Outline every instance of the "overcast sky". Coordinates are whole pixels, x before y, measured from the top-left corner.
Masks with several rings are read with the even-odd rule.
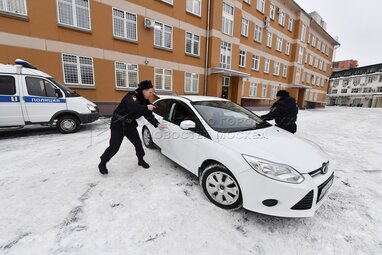
[[[327,23],[327,30],[334,38],[338,35],[341,46],[337,51],[335,60],[355,59],[359,61],[359,66],[364,66],[373,64],[382,63],[382,0],[318,0],[295,0],[302,8],[309,13],[313,11],[317,11]]]

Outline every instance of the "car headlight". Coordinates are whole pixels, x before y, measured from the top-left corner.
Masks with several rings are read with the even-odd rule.
[[[95,112],[98,110],[93,106],[88,104],[87,107],[91,112]]]
[[[253,169],[259,173],[269,178],[280,181],[289,183],[293,183],[297,184],[304,181],[304,177],[296,170],[290,166],[269,161],[251,156],[242,154],[242,156]]]

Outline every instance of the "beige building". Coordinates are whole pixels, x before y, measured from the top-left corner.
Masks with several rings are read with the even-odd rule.
[[[321,22],[315,19],[318,15],[311,16],[293,1],[269,0],[147,0],[143,1],[133,0],[0,0],[0,63],[13,63],[16,58],[27,60],[40,69],[56,77],[82,95],[97,103],[104,112],[110,112],[128,90],[134,90],[140,80],[152,79],[157,94],[195,94],[225,97],[245,106],[267,106],[273,102],[277,90],[285,88],[297,99],[299,106],[311,106],[324,105],[331,68],[333,49],[338,43],[326,31]]]

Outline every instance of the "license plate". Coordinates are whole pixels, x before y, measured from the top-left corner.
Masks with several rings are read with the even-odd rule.
[[[320,201],[325,195],[328,191],[331,186],[332,186],[334,179],[333,177],[322,189],[318,200]]]

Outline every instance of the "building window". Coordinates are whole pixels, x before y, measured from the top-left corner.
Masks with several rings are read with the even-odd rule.
[[[113,9],[113,33],[115,37],[123,38],[128,40],[137,41],[137,15],[130,13],[114,8]]]
[[[249,96],[252,97],[256,97],[257,95],[257,83],[250,82],[252,83],[250,83],[250,87]]]
[[[275,18],[275,5],[274,4],[270,4],[270,11],[269,16],[273,21]]]
[[[353,88],[351,91],[351,93],[358,93],[359,91],[359,89],[357,88]]]
[[[164,90],[171,91],[172,89],[172,70],[157,68],[155,68],[154,83],[154,88],[157,90]]]
[[[377,87],[377,92],[382,92],[382,87]]]
[[[338,90],[337,89],[333,89],[331,93],[333,94],[337,94]]]
[[[261,43],[262,39],[262,27],[258,26],[260,25],[255,25],[255,33],[254,40],[260,43]]]
[[[188,93],[198,93],[199,89],[199,75],[195,73],[187,73],[186,71],[185,76],[185,92]]]
[[[305,42],[306,37],[306,33],[307,27],[305,24],[302,24],[301,37],[302,38],[300,38],[302,42]]]
[[[293,24],[294,20],[291,18],[289,18],[288,21],[288,29],[291,33],[293,30]]]
[[[231,69],[231,55],[232,47],[231,43],[226,43],[228,42],[221,41],[220,58],[220,67],[223,68],[227,69]]]
[[[283,75],[282,75],[285,79],[287,76],[288,66],[284,64],[283,67]]]
[[[280,68],[280,63],[278,62],[274,62],[274,73],[272,73],[276,76],[279,76]]]
[[[315,47],[316,47],[316,38],[313,34],[312,36],[312,46]]]
[[[366,79],[366,84],[374,82],[373,81],[373,76],[368,76]]]
[[[301,78],[301,70],[299,69],[298,68],[296,72],[296,76],[295,80],[296,84],[300,84]]]
[[[314,67],[317,68],[318,68],[318,64],[319,62],[318,58],[315,58],[314,63]]]
[[[154,45],[158,47],[169,49],[172,49],[172,34],[173,28],[170,26],[162,24],[164,23],[155,22],[154,33]]]
[[[271,48],[272,47],[272,43],[273,35],[271,32],[267,32],[267,47]]]
[[[242,22],[241,33],[242,35],[248,37],[249,24],[249,20],[244,18],[242,18]]]
[[[279,23],[281,26],[285,26],[285,14],[281,8],[279,8]]]
[[[288,42],[286,42],[285,54],[288,55],[290,54],[290,43]]]
[[[63,25],[75,27],[82,29],[89,30],[91,29],[90,9],[89,0],[57,0],[58,10],[58,22]]]
[[[123,89],[128,88],[135,89],[137,88],[138,80],[138,65],[119,62],[115,62],[115,70],[116,84],[116,88],[121,88]]]
[[[319,86],[320,86],[321,82],[321,78],[319,77],[317,77],[316,81],[316,85]]]
[[[267,95],[267,93],[268,85],[262,84],[262,97],[266,97]]]
[[[224,33],[232,36],[233,34],[234,13],[234,7],[223,2],[223,8],[222,27],[222,32]]]
[[[252,55],[252,69],[256,71],[259,71],[260,67],[260,56],[254,55]]]
[[[257,0],[257,2],[256,9],[262,13],[264,13],[265,9],[265,0]]]
[[[230,77],[227,77],[223,76],[222,79],[222,86],[225,87],[229,87],[230,85]]]
[[[26,0],[0,0],[0,11],[2,11],[8,13],[20,15],[25,16],[27,16],[27,7]]]
[[[187,54],[198,56],[200,55],[200,36],[189,32],[186,32],[186,46],[185,50]]]
[[[323,62],[321,59],[319,62],[319,69],[322,70],[323,68]]]
[[[244,2],[250,5],[251,4],[251,0],[244,0]]]
[[[341,89],[341,93],[347,93],[348,90],[346,89]]]
[[[312,66],[313,64],[314,57],[311,55],[309,57],[309,65]]]
[[[320,50],[321,50],[321,41],[319,40],[317,40],[317,49]]]
[[[69,85],[90,86],[94,86],[94,74],[93,59],[89,57],[83,57],[72,55],[62,54],[62,60],[64,79],[64,83]]]
[[[269,73],[270,63],[270,59],[265,59],[264,68],[264,73]]]
[[[276,90],[276,86],[272,86],[271,93],[271,98],[274,99],[276,98],[277,91]]]
[[[298,64],[303,64],[303,57],[304,49],[301,45],[299,48],[298,59]]]
[[[239,66],[241,67],[245,67],[246,65],[246,51],[242,50],[240,50],[239,62]]]
[[[282,52],[282,47],[283,39],[279,37],[277,37],[276,50],[280,52]]]
[[[380,75],[379,80],[379,82],[382,82],[382,75]]]
[[[198,16],[201,16],[201,0],[187,0],[186,5],[186,11],[194,14]]]

